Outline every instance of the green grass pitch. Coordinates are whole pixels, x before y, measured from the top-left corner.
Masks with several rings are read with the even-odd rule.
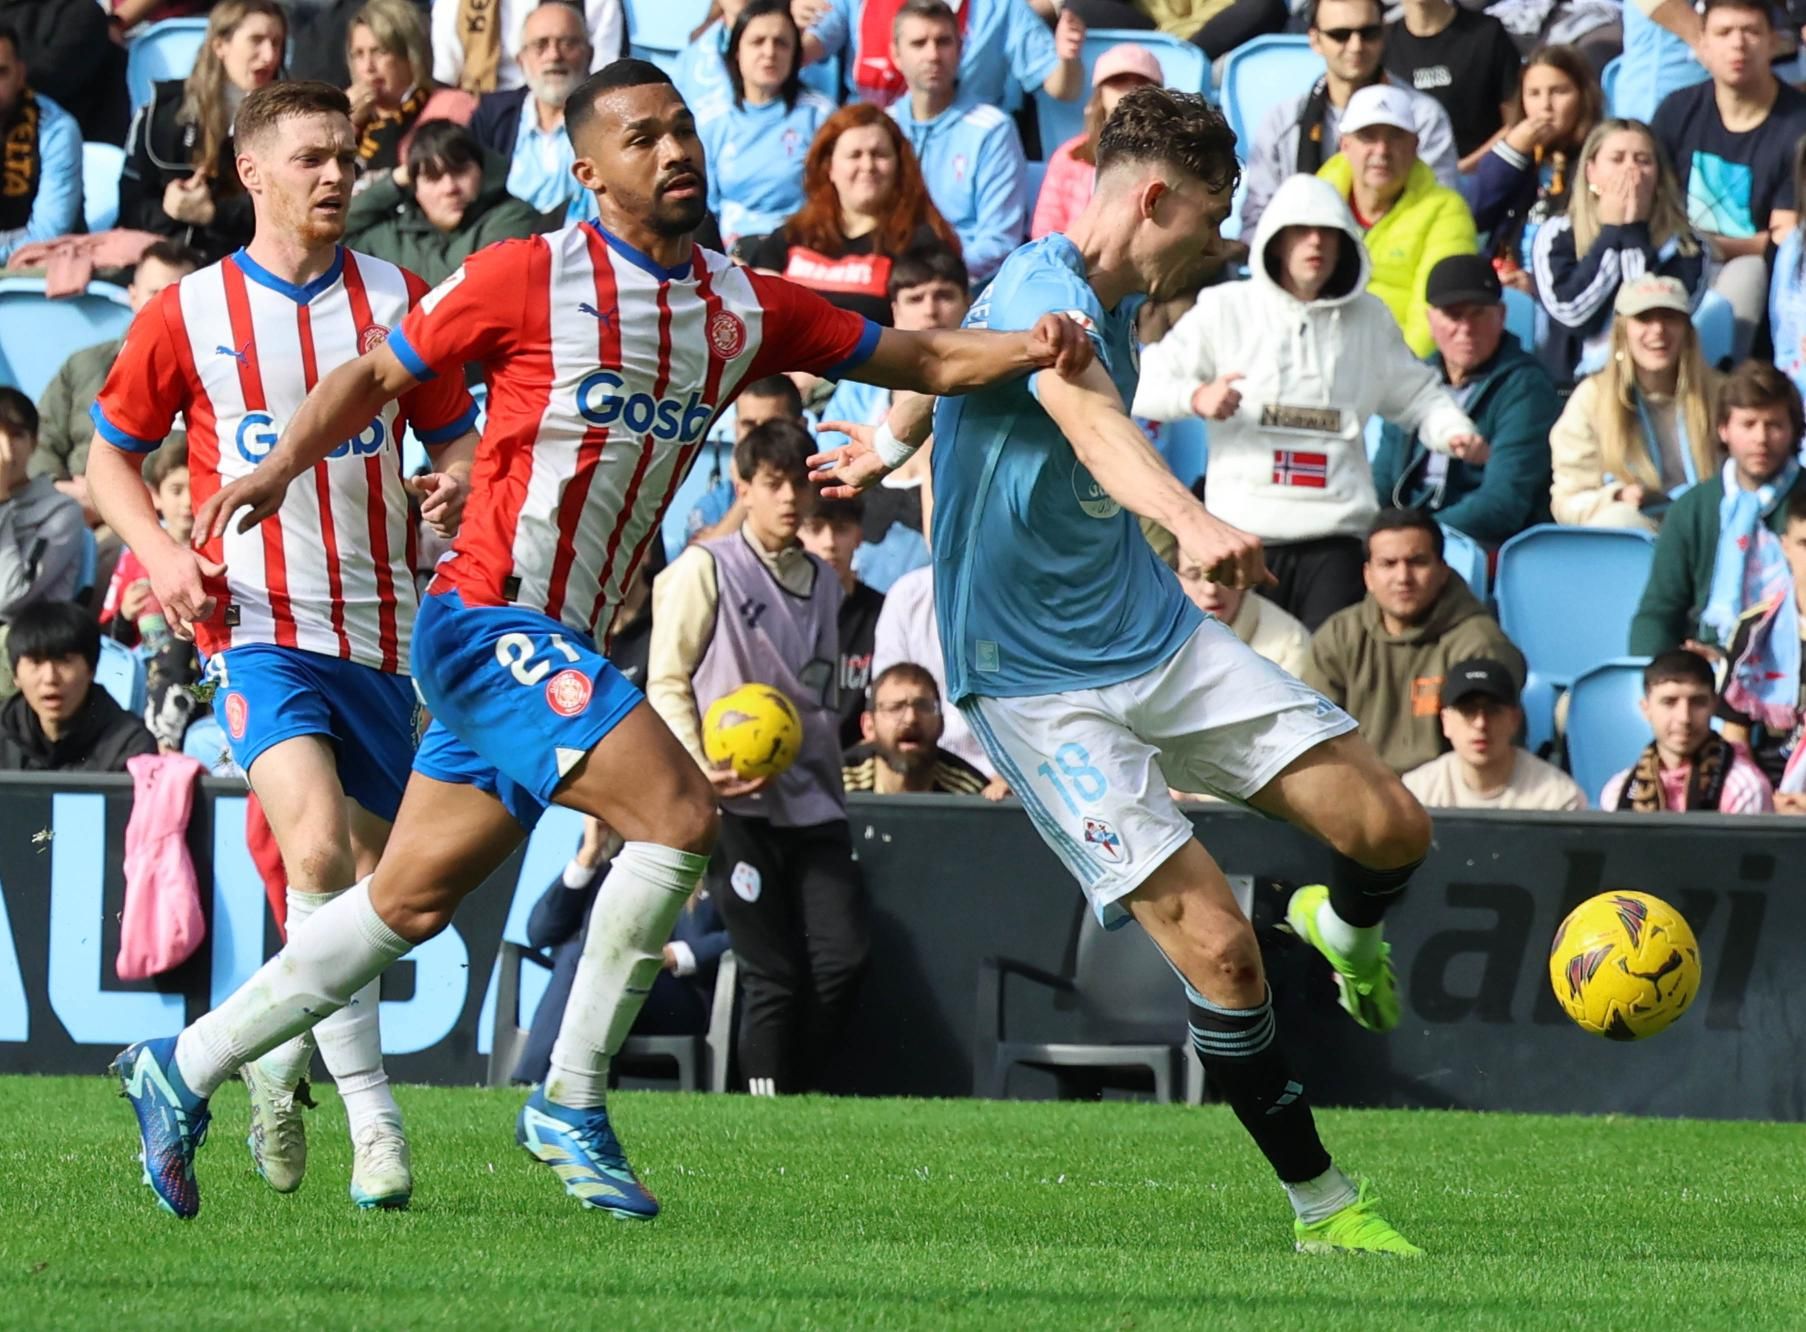
[[[0,1079],[0,1327],[108,1329],[569,1328],[701,1329],[908,1328],[1249,1329],[1798,1328],[1806,1325],[1801,1129],[1790,1125],[1397,1112],[1323,1112],[1325,1137],[1343,1164],[1374,1179],[1394,1221],[1430,1253],[1420,1262],[1293,1255],[1286,1202],[1227,1110],[1144,1105],[832,1100],[620,1094],[612,1102],[623,1137],[666,1213],[647,1226],[580,1211],[511,1140],[518,1093],[402,1087],[414,1148],[418,1193],[411,1213],[361,1214],[345,1198],[349,1153],[341,1108],[326,1088],[309,1120],[312,1155],[307,1183],[292,1197],[272,1195],[248,1167],[242,1090],[225,1087],[199,1167],[206,1204],[189,1225],[161,1213],[140,1181],[131,1115],[105,1079]]]

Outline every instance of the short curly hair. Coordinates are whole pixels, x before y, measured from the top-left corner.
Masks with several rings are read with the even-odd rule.
[[[1100,131],[1096,153],[1100,173],[1121,161],[1160,162],[1191,174],[1212,190],[1233,193],[1241,174],[1235,151],[1238,139],[1220,110],[1203,95],[1148,85],[1125,94]]]

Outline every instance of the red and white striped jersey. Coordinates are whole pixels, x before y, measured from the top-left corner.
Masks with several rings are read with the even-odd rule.
[[[92,413],[101,437],[127,451],[147,452],[159,446],[180,416],[187,432],[192,496],[197,507],[227,482],[247,474],[267,456],[318,378],[379,344],[426,292],[425,282],[393,264],[341,248],[331,270],[302,287],[264,270],[242,250],[168,287],[136,316]],[[447,443],[473,427],[477,411],[458,376],[418,387],[384,408],[370,426],[292,484],[277,515],[246,534],[231,528],[204,552],[227,566],[214,617],[196,628],[203,653],[254,643],[278,644],[405,674],[416,600],[412,563],[414,535],[402,479],[398,435],[405,419],[425,444]]]
[[[545,235],[486,247],[422,300],[390,337],[389,346],[417,379],[481,361],[489,384],[486,424],[472,475],[472,495],[451,557],[441,563],[432,590],[457,589],[468,605],[512,604],[537,610],[589,635],[608,622],[713,422],[747,383],[792,369],[836,376],[866,360],[878,342],[879,327],[783,280],[735,266],[721,255],[696,246],[691,261],[668,270],[591,222]]]

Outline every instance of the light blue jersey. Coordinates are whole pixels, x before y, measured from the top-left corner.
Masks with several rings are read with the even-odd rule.
[[[787,108],[780,99],[762,106],[735,105],[729,97],[696,118],[708,165],[709,200],[727,244],[742,236],[761,236],[776,231],[804,202],[802,183],[805,157],[820,125],[837,109],[817,93],[802,89],[794,105]]]
[[[1114,684],[1145,674],[1171,657],[1204,620],[1144,538],[1137,519],[1104,493],[1038,403],[1036,376],[941,400],[935,411],[933,464],[935,593],[950,699],[1044,695]],[[1096,351],[1126,404],[1133,401],[1138,375],[1137,296],[1105,312],[1086,279],[1083,259],[1071,241],[1057,232],[1014,251],[968,314],[965,326],[1009,331],[1028,330],[1043,314],[1067,312],[1089,323]]]
[[[932,201],[960,238],[962,255],[974,286],[988,280],[1021,242],[1027,230],[1026,160],[1014,120],[996,107],[978,103],[962,90],[942,114],[926,121],[916,119],[907,95],[888,111],[914,148]]]
[[[1059,63],[1050,27],[1022,0],[964,0],[969,9],[963,36],[958,81],[960,90],[978,103],[1004,107],[1016,105],[1014,94],[1032,96]],[[862,7],[853,0],[832,0],[810,30],[830,55],[845,51],[848,89],[855,92],[854,68],[860,56],[861,39],[859,14]]]

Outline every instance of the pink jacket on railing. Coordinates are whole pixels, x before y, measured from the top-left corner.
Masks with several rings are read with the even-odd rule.
[[[1085,135],[1078,135],[1062,144],[1048,161],[1045,174],[1035,206],[1029,238],[1038,239],[1054,232],[1064,231],[1085,207],[1094,192],[1095,166],[1074,157],[1074,150],[1085,142]]]
[[[126,763],[134,784],[134,801],[127,829],[124,865],[126,889],[116,973],[123,980],[140,980],[175,968],[194,954],[205,934],[197,874],[185,840],[198,777],[206,770],[200,762],[183,754],[136,756]]]

